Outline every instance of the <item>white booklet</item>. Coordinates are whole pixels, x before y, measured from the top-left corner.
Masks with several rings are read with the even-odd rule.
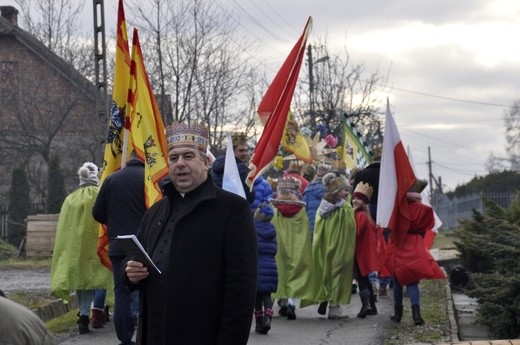
[[[115,237],[121,245],[126,254],[126,257],[132,260],[138,261],[142,263],[152,272],[156,272],[158,274],[162,273],[152,260],[144,248],[135,235],[122,235]]]

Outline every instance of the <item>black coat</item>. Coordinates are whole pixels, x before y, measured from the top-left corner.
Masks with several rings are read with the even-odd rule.
[[[125,168],[115,172],[106,178],[101,187],[94,205],[92,212],[94,219],[100,223],[107,225],[109,240],[109,256],[117,256],[125,254],[114,239],[118,235],[136,234],[146,209],[144,194],[144,162],[137,160],[129,160]]]
[[[373,189],[373,193],[370,200],[370,205],[377,206],[378,202],[378,191],[380,171],[380,162],[374,162],[366,167],[366,168],[358,172],[355,176],[353,188],[360,182],[368,183]]]
[[[243,198],[214,186],[210,176],[206,182],[183,197],[168,182],[164,187],[165,198],[153,205],[145,214],[138,236],[154,261],[162,271],[162,275],[151,275],[138,285],[140,289],[140,315],[137,344],[245,345],[248,340],[254,307],[257,278],[257,237],[249,204]]]

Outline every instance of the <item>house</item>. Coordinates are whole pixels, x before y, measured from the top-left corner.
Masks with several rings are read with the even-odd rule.
[[[98,163],[104,149],[103,140],[106,135],[106,119],[98,119],[97,110],[98,91],[95,85],[63,59],[59,57],[33,36],[18,26],[18,10],[11,6],[0,6],[0,147],[0,204],[6,204],[12,168],[21,164],[25,166],[30,182],[33,202],[45,202],[47,177],[46,172],[50,158],[54,155],[59,155],[67,192],[71,192],[78,184],[76,172],[83,162],[90,161]],[[93,55],[84,57],[93,60]]]

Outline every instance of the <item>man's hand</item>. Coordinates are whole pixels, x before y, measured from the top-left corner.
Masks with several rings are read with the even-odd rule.
[[[140,262],[131,260],[127,262],[127,265],[125,269],[126,274],[128,278],[132,283],[136,284],[147,277],[148,277],[149,273],[147,268]]]

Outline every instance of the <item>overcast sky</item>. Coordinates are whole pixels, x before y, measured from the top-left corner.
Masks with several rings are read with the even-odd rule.
[[[310,38],[328,36],[331,47],[337,47],[339,53],[345,44],[353,60],[367,63],[367,72],[390,69],[388,94],[381,94],[381,105],[388,98],[404,145],[410,147],[419,177],[428,179],[428,146],[431,151],[433,176],[440,177],[447,190],[469,181],[476,175],[486,175],[485,163],[491,153],[505,157],[505,140],[504,113],[515,99],[520,99],[520,47],[517,43],[520,32],[520,1],[514,0],[445,0],[427,1],[405,0],[381,1],[370,0],[358,1],[332,0],[315,1],[249,0],[217,0],[218,4],[234,10],[241,15],[241,25],[248,34],[257,36],[260,45],[265,45],[263,60],[281,64],[303,29],[308,15],[312,16],[314,23]]]
[[[486,175],[485,163],[492,151],[496,156],[505,156],[505,140],[504,113],[520,95],[520,46],[517,41],[520,36],[520,0],[438,0],[434,1],[400,0],[384,1],[377,0],[350,1],[342,0],[214,0],[217,5],[235,12],[240,21],[239,29],[243,35],[256,42],[259,48],[255,59],[265,65],[267,72],[275,73],[300,35],[309,16],[313,17],[313,27],[308,44],[327,35],[332,52],[340,53],[345,45],[353,61],[366,63],[366,72],[390,70],[387,93],[379,95],[383,111],[387,96],[404,145],[410,147],[419,178],[428,178],[428,146],[431,150],[433,176],[441,177],[447,191],[470,180],[476,175]],[[105,0],[106,24],[112,33],[115,26],[117,0]],[[86,23],[92,20],[92,6],[90,2],[86,7]],[[2,5],[15,5],[13,0],[3,0]]]

